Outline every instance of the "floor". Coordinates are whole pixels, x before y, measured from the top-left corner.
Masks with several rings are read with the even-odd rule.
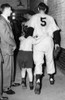
[[[34,91],[35,90],[30,90],[28,84],[28,80],[27,83],[27,89],[22,89],[22,86],[21,85],[17,87],[12,87],[12,88],[16,93],[13,95],[7,95],[9,98],[9,100],[65,100],[65,75],[61,73],[59,69],[57,69],[57,74],[55,76],[55,84],[54,85],[50,85],[48,78],[48,76],[46,72],[45,75],[43,78],[42,83],[42,87],[41,94],[39,95],[35,94]],[[17,68],[16,77],[16,82],[21,82],[21,79],[20,72],[19,68]]]

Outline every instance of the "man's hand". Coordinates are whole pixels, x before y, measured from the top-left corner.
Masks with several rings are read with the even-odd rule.
[[[55,44],[55,51],[59,46],[59,44]]]
[[[16,48],[16,47],[15,45],[13,48],[13,52]]]
[[[57,44],[55,44],[55,48],[53,53],[54,57],[54,59],[57,59],[59,54],[61,50],[60,46]]]

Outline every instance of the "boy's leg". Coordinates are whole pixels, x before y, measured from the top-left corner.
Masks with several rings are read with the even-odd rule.
[[[33,77],[32,68],[27,68],[27,71],[29,79],[29,84],[30,90],[32,90],[34,86],[33,85]]]
[[[22,87],[24,88],[28,87],[26,85],[26,76],[25,78],[26,74],[26,68],[22,68],[21,73],[22,83]]]

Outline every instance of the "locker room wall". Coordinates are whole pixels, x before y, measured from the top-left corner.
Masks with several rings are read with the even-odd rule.
[[[65,49],[65,0],[48,0],[49,12],[49,14],[53,16],[56,20],[58,24],[59,28],[60,26],[61,32],[61,47]]]

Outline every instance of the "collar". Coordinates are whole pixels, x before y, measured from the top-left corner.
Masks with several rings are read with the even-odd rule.
[[[6,17],[2,14],[0,15],[4,17],[6,21],[10,23],[10,22],[7,17]]]

